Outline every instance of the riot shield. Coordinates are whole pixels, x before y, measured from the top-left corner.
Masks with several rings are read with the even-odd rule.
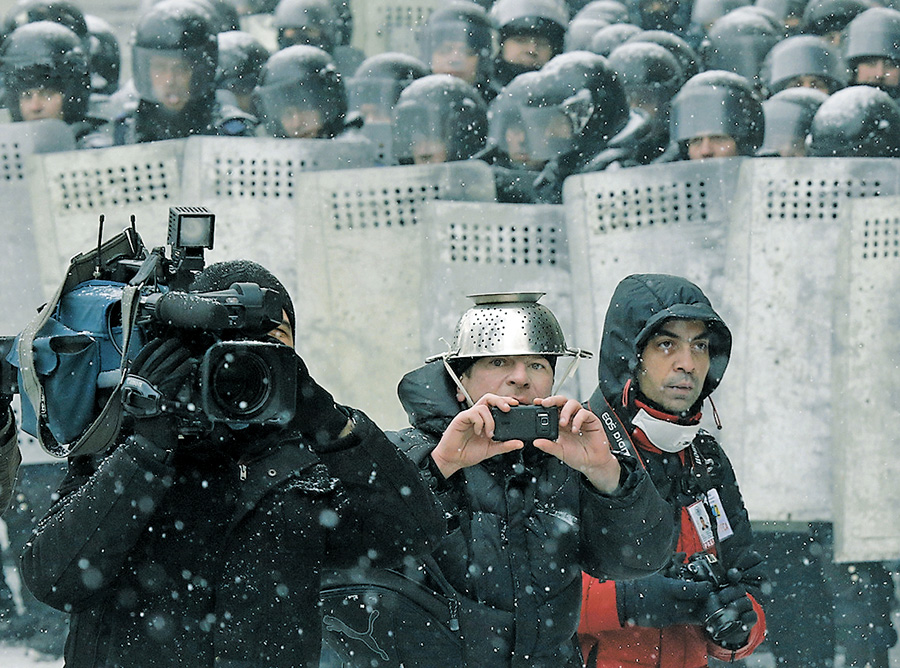
[[[0,124],[0,199],[3,203],[3,241],[0,245],[0,264],[3,268],[2,288],[0,292],[0,311],[3,315],[3,334],[14,334],[24,327],[33,316],[36,308],[42,301],[37,264],[37,240],[33,229],[31,203],[22,193],[27,189],[29,177],[26,167],[27,158],[31,155],[73,150],[75,146],[74,136],[69,126],[58,119]]]
[[[732,424],[726,446],[737,472],[748,511],[755,520],[784,521],[832,520],[833,484],[839,481],[844,471],[834,468],[832,449],[834,442],[833,424],[848,393],[833,380],[835,299],[843,289],[835,276],[841,228],[847,225],[851,203],[856,199],[896,194],[900,176],[894,159],[775,159],[748,160],[743,167],[722,256],[726,259],[726,286],[720,311],[736,335],[729,370],[715,398],[726,424]]]
[[[353,45],[369,56],[380,53],[394,51],[420,57],[420,48],[417,41],[417,34],[430,15],[441,4],[435,0],[366,0],[353,3],[354,25]]]
[[[881,197],[850,201],[838,242],[834,318],[835,328],[832,388],[835,403],[831,418],[835,476],[834,523],[836,561],[896,560],[900,555],[900,516],[896,511],[900,504],[900,464],[897,457],[897,430],[900,425],[900,411],[896,399],[900,391],[900,347],[897,336],[900,316],[900,197]]]

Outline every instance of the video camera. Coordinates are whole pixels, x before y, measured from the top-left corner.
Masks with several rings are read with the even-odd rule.
[[[204,250],[213,248],[215,216],[204,207],[170,207],[168,237],[172,257],[167,257],[163,246],[148,251],[135,228],[135,219],[120,235],[72,259],[66,279],[56,296],[18,337],[0,337],[0,393],[19,390],[23,398],[23,429],[39,437],[46,451],[58,456],[101,451],[110,443],[83,443],[111,407],[137,417],[154,415],[163,409],[162,400],[150,385],[127,375],[128,367],[145,343],[156,337],[177,337],[191,352],[192,374],[173,405],[164,406],[178,416],[180,433],[206,433],[216,421],[233,425],[286,424],[293,416],[296,386],[296,365],[292,349],[280,343],[260,340],[282,322],[282,295],[253,283],[235,283],[225,290],[210,292],[188,292],[193,279],[204,267]]]

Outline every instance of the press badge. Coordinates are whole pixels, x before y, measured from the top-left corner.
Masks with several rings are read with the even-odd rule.
[[[710,518],[705,504],[700,500],[688,506],[687,510],[704,549],[708,549],[714,546],[715,541],[711,526]],[[733,531],[721,503],[720,498],[716,489],[712,489],[707,492],[707,501],[716,519],[716,527],[719,541],[721,541],[733,535]]]

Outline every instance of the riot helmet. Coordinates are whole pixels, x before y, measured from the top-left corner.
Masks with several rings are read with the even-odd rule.
[[[827,99],[828,95],[819,90],[811,88],[788,88],[777,93],[762,103],[765,122],[764,142],[756,155],[775,157],[801,157],[806,155],[806,140],[814,115],[823,102]]]
[[[240,108],[249,113],[253,113],[252,94],[258,82],[261,70],[270,56],[268,51],[252,34],[242,31],[228,31],[217,34],[218,50],[218,63],[216,77],[217,89],[229,91],[234,94]]]
[[[505,104],[515,104],[525,132],[526,150],[521,151],[533,164],[544,163],[578,150],[588,159],[604,148],[612,137],[622,130],[629,121],[631,114],[623,87],[605,58],[588,52],[571,52],[555,57],[540,71],[519,75],[508,87]],[[507,127],[515,118],[511,111],[506,111],[510,119],[501,126],[498,121],[494,130],[496,140],[500,142],[499,133],[507,131]]]
[[[649,42],[629,42],[618,47],[610,54],[609,64],[616,71],[625,91],[631,109],[640,109],[648,115],[655,133],[666,133],[668,129],[668,114],[671,101],[685,81],[681,67],[676,58],[665,47]]]
[[[490,80],[494,42],[494,30],[488,15],[482,7],[472,2],[462,1],[451,3],[433,12],[419,33],[420,44],[422,49],[422,59],[435,74],[450,74],[472,85],[480,85]]]
[[[632,37],[642,32],[641,27],[628,23],[617,23],[602,28],[595,33],[591,40],[589,51],[602,56],[608,57],[612,51]]]
[[[717,20],[737,8],[751,4],[749,0],[695,0],[692,8],[691,23],[695,26],[701,27],[702,33],[705,34],[706,30]]]
[[[4,40],[0,49],[0,66],[5,86],[5,103],[14,121],[31,120],[49,117],[44,115],[48,110],[36,111],[35,118],[28,118],[29,111],[23,116],[21,104],[22,96],[28,92],[41,91],[52,91],[62,95],[60,112],[64,121],[70,124],[84,119],[90,95],[90,78],[89,61],[82,42],[74,32],[58,23],[47,21],[40,21],[26,24],[16,29]]]
[[[683,155],[687,155],[688,142],[702,137],[717,136],[729,137],[734,140],[739,155],[754,155],[763,141],[764,129],[764,119],[761,103],[753,87],[747,79],[731,72],[713,70],[696,75],[687,81],[672,101],[670,113],[670,138],[681,147]]]
[[[872,86],[858,85],[845,88],[831,95],[818,109],[813,119],[807,141],[807,155],[815,157],[900,157],[900,109],[895,101],[884,91]]]
[[[803,13],[807,3],[806,0],[757,0],[754,6],[766,9],[770,12],[780,21],[783,28],[785,36],[790,36],[798,33],[801,25]]]
[[[597,18],[584,18],[577,20],[572,19],[567,28],[564,43],[564,52],[581,51],[590,51],[592,40],[595,34],[602,29],[612,25],[608,20]]]
[[[853,72],[854,83],[874,85],[883,89],[895,98],[900,97],[900,11],[882,7],[870,9],[857,15],[846,28],[844,44],[846,62]]]
[[[433,74],[415,80],[402,91],[395,106],[393,116],[393,157],[401,164],[422,164],[448,162],[468,159],[484,148],[487,132],[487,107],[475,88],[458,78],[444,74]]]
[[[700,54],[706,70],[721,70],[733,72],[757,83],[764,58],[781,37],[780,32],[772,25],[771,21],[754,12],[738,9],[725,15],[714,22],[700,47]]]
[[[535,123],[536,119],[528,112],[532,95],[531,86],[533,81],[541,77],[537,72],[520,74],[500,91],[498,95],[490,104],[488,115],[488,144],[502,153],[513,167],[538,171],[550,156],[561,154],[571,149],[571,130],[564,124],[550,124],[539,126]],[[552,146],[555,142],[562,143],[557,149]]]
[[[868,0],[810,0],[805,9],[801,23],[801,32],[808,34],[812,34],[824,37],[834,44],[840,43],[842,31],[856,16],[873,6]]]
[[[797,35],[784,40],[773,47],[764,61],[761,73],[762,82],[768,92],[773,94],[790,87],[802,86],[815,88],[829,94],[847,85],[847,71],[837,50],[820,37],[811,35]]]
[[[121,65],[121,53],[118,39],[111,25],[102,18],[88,14],[85,18],[89,34],[89,59],[92,76],[92,88],[95,92],[103,94],[111,94],[118,90]]]
[[[273,23],[277,31],[277,41],[280,49],[297,44],[314,46],[332,54],[341,39],[340,31],[341,25],[340,18],[332,0],[280,0],[275,10]]]
[[[567,345],[561,326],[552,311],[537,301],[546,293],[540,292],[469,294],[476,304],[466,311],[457,323],[453,344],[448,352],[429,358],[429,360],[442,359],[449,374],[471,405],[472,399],[463,387],[458,377],[479,359],[485,357],[538,356],[547,358],[554,367],[558,357],[573,357],[572,363],[566,373],[556,381],[556,386],[561,385],[574,368],[578,359],[591,357],[591,353]]]
[[[401,93],[410,83],[429,74],[427,66],[415,57],[400,52],[389,52],[376,55],[366,59],[357,69],[353,77],[347,81],[348,106],[350,110],[361,113],[368,123],[390,123],[393,109]]]
[[[618,0],[592,0],[576,12],[572,17],[571,21],[578,21],[586,19],[603,20],[610,24],[631,22],[632,16],[628,6]]]
[[[660,30],[648,30],[637,34],[628,39],[626,43],[637,42],[650,42],[665,47],[678,61],[685,79],[689,79],[700,72],[700,58],[694,49],[682,38],[674,34]]]
[[[159,105],[172,112],[180,112],[189,103],[197,100],[211,99],[214,93],[218,50],[216,33],[211,26],[205,12],[194,3],[181,0],[165,0],[147,11],[137,22],[134,37],[132,61],[134,83],[141,100]]]
[[[47,21],[59,24],[72,30],[82,42],[86,52],[89,47],[88,43],[89,35],[85,14],[78,6],[65,0],[21,0],[4,16],[3,29],[3,34],[8,35],[18,28],[29,23],[41,21]]]
[[[497,0],[489,13],[497,28],[500,45],[511,36],[526,35],[541,35],[547,38],[553,51],[552,55],[557,55],[563,51],[565,31],[570,19],[565,3],[561,0]]]
[[[261,120],[268,133],[275,137],[314,138],[329,138],[339,135],[344,130],[347,111],[347,98],[345,88],[331,56],[323,50],[308,45],[294,45],[281,50],[272,55],[262,69],[254,95],[255,104]]]

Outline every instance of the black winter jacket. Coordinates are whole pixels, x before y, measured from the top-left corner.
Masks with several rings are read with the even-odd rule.
[[[624,459],[621,493],[614,496],[601,495],[576,471],[534,448],[496,457],[463,470],[446,480],[438,479],[428,470],[429,455],[460,407],[455,398],[455,390],[440,362],[433,362],[404,376],[398,393],[414,427],[390,435],[433,481],[446,512],[459,515],[460,527],[448,535],[433,555],[447,580],[466,597],[485,605],[485,610],[505,613],[489,617],[502,620],[494,635],[485,627],[472,629],[476,635],[491,636],[493,653],[470,658],[466,666],[499,666],[558,667],[582,665],[573,639],[578,626],[581,568],[602,577],[629,578],[651,574],[663,566],[668,554],[672,530],[667,508],[645,474],[631,459]],[[466,647],[484,646],[484,637],[464,639]]]
[[[321,637],[317,599],[322,568],[356,565],[361,559],[391,566],[409,554],[427,551],[444,531],[443,515],[415,469],[364,414],[350,411],[356,425],[348,436],[310,451],[297,434],[287,430],[271,433],[246,461],[228,456],[210,443],[177,448],[172,456],[146,440],[129,439],[96,465],[89,457],[72,461],[59,498],[38,527],[23,556],[23,572],[28,586],[39,600],[72,614],[65,654],[67,667],[138,668],[142,667],[313,668],[318,666]]]

